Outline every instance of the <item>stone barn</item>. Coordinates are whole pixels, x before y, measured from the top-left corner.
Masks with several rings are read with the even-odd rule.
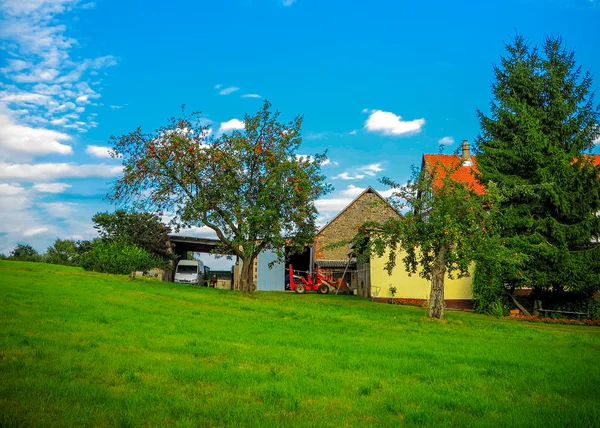
[[[370,297],[370,271],[369,264],[358,264],[355,258],[351,256],[351,251],[348,244],[327,248],[333,244],[350,241],[356,234],[360,226],[368,221],[382,222],[393,217],[401,216],[374,188],[368,187],[318,232],[314,246],[314,265],[337,280],[343,276],[350,288],[356,290],[359,295],[365,297]]]

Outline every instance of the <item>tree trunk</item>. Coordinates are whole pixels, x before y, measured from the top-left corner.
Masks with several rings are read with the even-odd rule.
[[[432,272],[431,288],[429,310],[429,317],[432,318],[442,319],[444,315],[444,308],[445,304],[444,299],[444,284],[446,268],[445,264],[446,248],[441,248],[436,256],[433,267]]]
[[[254,285],[253,270],[254,258],[249,258],[247,259],[242,259],[242,268],[240,276],[240,291],[243,293],[250,293],[254,291]]]

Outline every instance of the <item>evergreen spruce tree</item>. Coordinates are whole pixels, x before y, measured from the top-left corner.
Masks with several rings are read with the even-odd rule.
[[[592,242],[592,238],[600,234],[600,168],[594,165],[589,154],[599,133],[600,106],[594,105],[591,73],[582,71],[576,62],[574,52],[566,48],[560,38],[547,37],[541,50],[528,44],[522,36],[517,35],[512,44],[506,46],[507,54],[494,69],[495,77],[490,116],[478,111],[481,130],[476,142],[479,178],[485,186],[494,181],[503,194],[503,201],[496,206],[500,226],[501,244],[520,262],[511,264],[481,263],[486,269],[478,269],[478,284],[482,281],[512,287],[531,287],[540,298],[544,291],[592,294],[600,289],[600,247]]]

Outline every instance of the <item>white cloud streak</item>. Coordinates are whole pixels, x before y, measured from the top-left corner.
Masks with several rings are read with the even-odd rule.
[[[93,177],[106,178],[118,176],[122,173],[122,167],[103,164],[85,164],[63,163],[12,164],[9,164],[0,162],[0,179],[5,180],[30,181],[43,181],[64,178],[84,178]]]
[[[359,174],[351,175],[347,172],[343,172],[333,177],[334,181],[335,179],[348,180],[355,180],[364,178],[366,176],[363,174]]]
[[[36,155],[56,154],[65,155],[70,155],[73,151],[71,146],[61,143],[72,139],[69,135],[62,132],[41,128],[36,128],[26,125],[17,124],[10,118],[2,113],[0,108],[0,148],[3,153],[0,153],[0,160],[6,160],[30,158]]]
[[[62,193],[69,188],[72,187],[70,184],[56,182],[54,183],[41,183],[33,185],[33,189],[41,193],[48,193],[55,194]]]
[[[380,172],[384,170],[381,166],[381,164],[379,163],[374,163],[376,164],[372,164],[361,167],[358,170],[369,176],[375,176],[377,172]]]
[[[93,156],[101,158],[111,158],[110,152],[111,148],[109,147],[104,146],[88,145],[86,149],[86,153],[92,156]]]
[[[49,229],[46,227],[39,227],[41,228],[36,228],[28,229],[24,231],[23,236],[27,237],[31,237],[37,235],[48,232]]]
[[[260,98],[262,97],[258,94],[245,94],[240,97],[242,98]]]
[[[222,89],[218,92],[220,96],[221,95],[224,96],[224,95],[228,95],[239,90],[241,88],[232,86],[231,87],[227,87]]]

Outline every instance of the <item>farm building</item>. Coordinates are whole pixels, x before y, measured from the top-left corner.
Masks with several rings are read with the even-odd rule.
[[[335,280],[339,280],[344,275],[344,279],[351,289],[355,289],[360,296],[368,297],[369,270],[367,266],[357,264],[356,259],[350,255],[351,251],[345,242],[349,242],[356,234],[362,224],[368,221],[375,221],[380,222],[400,215],[381,195],[372,188],[368,187],[318,232],[314,246],[314,263],[318,269]]]
[[[403,254],[399,253],[397,257],[398,263],[390,276],[385,269],[385,264],[387,260],[387,254],[381,258],[371,259],[370,263],[371,271],[371,297],[377,301],[387,301],[392,298],[391,287],[396,288],[395,298],[426,302],[429,297],[431,283],[415,274],[411,276],[406,272],[401,261]],[[453,180],[465,183],[480,195],[484,191],[483,187],[476,179],[474,174],[477,170],[475,157],[470,155],[470,147],[467,141],[463,141],[460,155],[426,154],[422,156],[421,170],[429,172],[436,171],[440,175],[444,173],[443,167],[455,169],[451,176]],[[448,276],[445,281],[444,292],[445,301],[448,308],[463,309],[472,309],[472,277],[451,280]]]

